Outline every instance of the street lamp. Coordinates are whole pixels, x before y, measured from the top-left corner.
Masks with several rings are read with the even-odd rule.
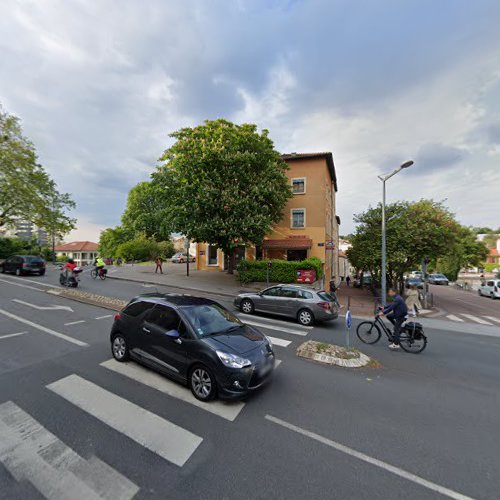
[[[409,160],[400,165],[399,167],[389,174],[385,176],[377,176],[383,183],[382,217],[382,251],[381,274],[381,287],[382,303],[385,307],[386,303],[387,292],[386,279],[386,224],[385,215],[386,193],[386,181],[403,169],[408,168],[414,164],[413,160]]]

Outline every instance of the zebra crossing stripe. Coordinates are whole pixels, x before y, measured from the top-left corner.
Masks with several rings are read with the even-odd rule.
[[[451,320],[453,321],[460,322],[464,322],[464,320],[454,315],[447,315],[446,317]]]
[[[497,318],[489,316],[484,316],[484,318],[485,318],[492,321],[499,323],[500,323],[500,318]]]
[[[111,359],[100,364],[100,365],[106,368],[168,395],[193,405],[233,422],[243,408],[245,404],[241,402],[236,402],[228,403],[220,401],[213,401],[208,403],[204,403],[196,399],[192,394],[189,389],[175,382],[169,380],[165,377],[134,362],[130,362],[124,363]]]
[[[288,328],[286,328],[279,326],[264,324],[254,321],[245,319],[243,322],[250,325],[255,326],[262,328],[288,333],[301,336],[307,336],[308,332],[306,332]]]
[[[85,379],[73,374],[46,386],[47,388],[104,423],[170,462],[182,467],[202,441],[202,438],[160,417],[113,393],[108,391]]]
[[[114,500],[128,500],[135,496],[139,489],[135,484],[95,456],[86,460],[67,446],[15,403],[8,401],[0,405],[0,461],[17,481],[29,481],[44,497],[57,500],[85,498],[91,500],[105,499]]]
[[[488,325],[492,325],[492,323],[477,317],[472,315],[461,313],[462,316],[480,324]]]
[[[272,343],[274,345],[282,347],[287,347],[292,342],[280,338],[269,336],[268,337]]]

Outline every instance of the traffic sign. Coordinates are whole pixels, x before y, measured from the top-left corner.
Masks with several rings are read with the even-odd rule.
[[[350,310],[348,310],[346,314],[345,320],[346,322],[346,327],[350,330],[352,327],[352,315]]]

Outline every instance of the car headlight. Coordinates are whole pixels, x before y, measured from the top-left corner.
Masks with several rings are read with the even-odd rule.
[[[268,336],[265,336],[266,339],[269,344],[270,349],[273,350],[273,344],[272,342]]]
[[[221,361],[224,365],[233,368],[242,368],[251,365],[251,361],[233,354],[220,351],[215,351]]]

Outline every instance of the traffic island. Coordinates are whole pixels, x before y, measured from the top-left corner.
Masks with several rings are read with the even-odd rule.
[[[331,344],[314,341],[308,341],[297,347],[297,355],[304,358],[324,364],[333,365],[350,368],[359,368],[367,366],[372,367],[380,367],[378,362],[362,353],[358,349],[352,348],[347,348]]]
[[[128,302],[127,300],[119,299],[82,291],[75,289],[67,288],[69,289],[50,289],[46,291],[46,293],[92,305],[109,309],[116,311],[120,311]]]

